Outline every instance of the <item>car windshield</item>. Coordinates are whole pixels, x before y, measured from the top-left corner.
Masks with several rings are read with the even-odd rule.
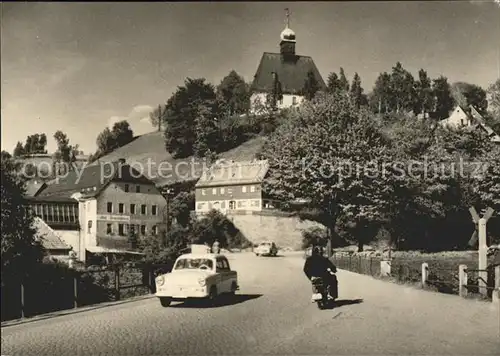
[[[213,263],[211,259],[199,258],[183,258],[185,259],[181,259],[176,263],[175,270],[188,269],[198,269],[203,266],[207,266],[203,268],[206,269],[213,269]]]

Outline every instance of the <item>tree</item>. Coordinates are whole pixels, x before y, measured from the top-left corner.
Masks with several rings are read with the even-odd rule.
[[[344,72],[344,70],[341,66],[339,73],[339,86],[341,90],[341,92],[346,94],[347,93],[349,92],[349,83]]]
[[[24,155],[25,153],[24,147],[22,143],[18,141],[14,149],[13,154],[14,157],[20,157]]]
[[[451,89],[446,77],[441,76],[438,78],[433,80],[433,87],[432,89],[435,100],[435,110],[436,114],[439,119],[443,119],[448,117],[450,112],[454,108],[454,103],[453,99],[451,95]]]
[[[76,161],[76,157],[78,150],[78,145],[71,145],[70,146],[68,136],[59,130],[54,133],[54,138],[57,144],[57,149],[53,156],[53,160],[54,168],[53,172],[57,175],[63,175],[74,168],[72,164]]]
[[[47,153],[46,149],[47,139],[46,135],[43,133],[41,134],[35,134],[27,136],[26,140],[24,145],[23,154],[42,154]]]
[[[476,85],[463,82],[458,82],[451,85],[451,90],[452,96],[456,104],[460,105],[466,109],[471,105],[475,107],[481,114],[485,114],[488,106],[487,95],[486,91],[480,87]]]
[[[305,96],[306,100],[312,100],[318,91],[320,89],[319,84],[315,76],[313,71],[308,71],[307,76],[304,83],[304,86],[302,91],[304,96]]]
[[[149,114],[150,118],[150,123],[151,123],[153,127],[157,127],[159,133],[161,130],[162,124],[164,120],[164,116],[166,111],[166,106],[162,105],[157,105],[159,106],[155,109]]]
[[[114,137],[111,131],[107,126],[102,132],[98,134],[96,141],[96,142],[98,149],[97,148],[98,155],[102,156],[107,154],[113,151],[116,147]]]
[[[236,71],[232,70],[227,76],[223,78],[216,91],[218,101],[221,112],[229,116],[247,113],[250,108],[250,99],[249,86],[239,74]]]
[[[353,78],[350,91],[350,97],[355,107],[358,109],[363,105],[366,105],[367,101],[366,97],[363,93],[363,89],[361,85],[361,79],[357,72],[356,72]]]
[[[134,135],[129,123],[125,120],[123,120],[115,123],[114,124],[111,131],[112,135],[112,139],[115,147],[113,148],[116,149],[122,147],[134,140]]]
[[[33,226],[33,217],[26,208],[27,205],[24,199],[25,188],[24,187],[25,182],[16,170],[16,164],[2,151],[1,170],[0,168],[1,180],[1,229],[2,233],[1,246],[2,274],[2,282],[7,275],[18,279],[25,275],[37,263],[41,262],[44,254],[43,248],[36,236],[36,232]]]
[[[495,81],[497,82],[490,85],[487,92],[488,100],[488,109],[491,115],[496,119],[500,121],[500,78]]]
[[[380,73],[375,83],[375,86],[373,90],[372,101],[372,107],[378,114],[383,112],[388,113],[391,109],[391,98],[392,94],[391,89],[391,76],[386,72]]]
[[[92,162],[101,157],[106,155],[119,148],[129,143],[134,140],[134,135],[129,123],[125,120],[114,123],[111,131],[107,126],[103,131],[99,133],[96,139],[97,150],[96,153],[89,158],[89,161]]]
[[[170,205],[169,213],[171,214],[171,219],[176,221],[179,224],[184,227],[188,226],[190,221],[191,213],[195,208],[195,196],[193,192],[189,192],[182,191],[171,200]]]
[[[210,246],[214,243],[215,239],[219,241],[221,248],[247,247],[249,243],[248,241],[240,231],[224,214],[216,210],[211,210],[208,214],[201,219],[193,221],[191,230],[190,231],[190,242],[197,244],[206,244]]]
[[[210,113],[210,117],[214,117],[217,111],[215,103],[216,97],[214,87],[210,84],[205,82],[205,78],[195,79],[187,78],[185,82],[184,86],[180,86],[167,103],[165,139],[166,150],[172,154],[175,158],[187,157],[193,154],[193,147],[196,140],[195,124],[199,111],[199,105],[205,105]]]
[[[433,103],[432,84],[431,80],[428,76],[426,70],[420,69],[418,73],[419,77],[415,84],[415,100],[413,110],[415,114],[423,113],[425,118],[425,114],[429,113],[433,108]]]
[[[393,236],[397,237],[398,247],[406,249],[441,250],[464,247],[470,237],[470,221],[468,209],[472,204],[482,208],[487,200],[477,192],[481,190],[476,186],[478,179],[474,176],[477,163],[486,162],[484,155],[493,150],[492,144],[483,132],[467,128],[456,130],[443,128],[431,120],[415,120],[411,118],[397,120],[386,130],[392,142],[394,160],[401,168],[400,178],[395,186],[393,210],[390,215],[390,223],[386,226]],[[488,183],[493,181],[485,179],[482,188],[484,192],[493,191]]]
[[[312,202],[314,208],[329,219],[323,219],[332,233],[338,221],[347,219],[361,225],[373,224],[384,220],[390,206],[392,193],[391,174],[383,175],[358,174],[351,169],[368,169],[369,165],[375,165],[372,169],[377,169],[376,164],[385,158],[389,163],[391,157],[386,157],[388,150],[388,143],[378,126],[377,122],[366,112],[357,110],[345,96],[318,95],[314,100],[304,106],[296,120],[279,128],[269,139],[263,150],[263,156],[269,160],[270,168],[269,178],[264,184],[264,191],[271,196],[283,201],[288,201],[298,198],[303,198]],[[363,235],[351,237],[359,243],[360,251],[366,240]]]
[[[339,92],[340,90],[341,92],[341,84],[337,74],[334,72],[333,72],[329,74],[327,81],[327,92],[331,94],[334,94]]]
[[[391,79],[390,83],[392,96],[392,106],[398,114],[401,111],[409,111],[413,109],[413,105],[415,96],[414,91],[414,79],[412,75],[405,69],[403,67],[401,63],[397,62],[395,66],[392,68]]]
[[[197,113],[195,113],[195,141],[193,145],[193,154],[197,157],[203,158],[213,152],[217,152],[219,140],[219,132],[217,129],[215,120],[214,120],[211,108],[201,103],[197,108]]]

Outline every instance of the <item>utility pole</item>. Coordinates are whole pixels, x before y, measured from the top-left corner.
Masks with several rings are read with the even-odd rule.
[[[332,247],[333,231],[334,227],[333,225],[333,221],[328,221],[328,231],[327,250],[327,254],[328,258],[332,258]],[[328,205],[329,216],[328,218],[332,220],[332,200],[330,199]]]
[[[493,208],[488,208],[481,219],[473,206],[469,210],[471,214],[473,222],[476,224],[476,229],[472,235],[471,239],[469,241],[469,246],[474,246],[478,241],[478,256],[479,254],[478,263],[478,280],[479,292],[484,295],[487,295],[487,286],[488,272],[486,271],[487,267],[487,232],[486,225],[488,220],[490,219],[494,212]]]

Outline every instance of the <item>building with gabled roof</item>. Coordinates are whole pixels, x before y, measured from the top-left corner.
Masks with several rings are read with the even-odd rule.
[[[260,105],[266,104],[267,95],[275,91],[281,93],[281,97],[276,104],[278,108],[298,107],[304,99],[303,92],[304,86],[309,73],[313,74],[321,90],[326,90],[326,85],[313,60],[310,56],[297,55],[295,50],[296,44],[296,36],[294,31],[289,28],[289,15],[287,10],[287,17],[286,26],[280,36],[280,53],[264,52],[261,59],[255,75],[250,89],[252,93],[251,98],[251,112],[257,112]]]
[[[70,172],[67,176],[49,182],[45,188],[34,197],[27,197],[32,211],[53,229],[57,231],[65,242],[72,247],[80,260],[85,261],[94,254],[118,253],[135,254],[134,247],[131,241],[131,236],[142,238],[157,234],[164,228],[166,200],[153,182],[144,176],[141,171],[147,168],[128,165],[122,160],[83,167],[83,169]]]
[[[449,117],[439,122],[442,126],[455,128],[462,127],[476,127],[486,132],[491,141],[495,143],[500,143],[500,135],[498,134],[488,125],[486,123],[483,116],[477,111],[475,107],[471,105],[467,108],[457,105],[452,112]]]
[[[31,179],[25,182],[25,196],[28,197],[33,197],[40,193],[42,191],[47,187],[47,185],[44,181],[34,178],[36,179]]]
[[[38,240],[39,240],[49,256],[58,259],[66,260],[69,258],[69,254],[72,249],[72,247],[65,242],[56,232],[39,217],[34,218],[33,226],[36,231],[36,236]]]
[[[268,160],[239,161],[239,162],[219,160],[209,168],[205,170],[195,186],[195,191],[196,205],[195,210],[197,214],[201,213],[205,213],[213,209],[223,212],[238,210],[253,211],[259,211],[265,208],[264,199],[262,189],[262,184],[269,170]]]

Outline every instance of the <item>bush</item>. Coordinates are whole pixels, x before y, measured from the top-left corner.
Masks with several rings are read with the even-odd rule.
[[[216,239],[218,240],[221,248],[245,248],[251,246],[251,244],[236,226],[223,214],[216,210],[211,210],[206,216],[199,220],[194,220],[191,231],[191,243],[202,244],[207,243],[210,247]]]
[[[328,234],[326,230],[318,227],[313,227],[302,231],[302,248],[305,249],[313,245],[318,245],[326,247],[328,239]]]

